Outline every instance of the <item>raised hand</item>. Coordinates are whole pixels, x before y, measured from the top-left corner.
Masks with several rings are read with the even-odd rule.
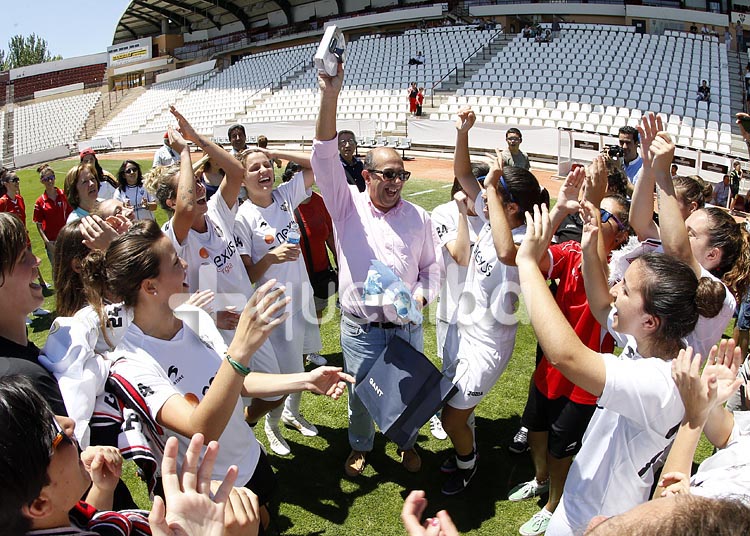
[[[474,126],[476,120],[476,116],[469,106],[464,108],[460,109],[457,114],[456,127],[459,132],[466,133]]]
[[[123,458],[119,451],[116,447],[102,446],[89,446],[81,454],[81,459],[87,471],[90,474],[93,485],[104,491],[114,491],[120,478],[122,471]]]
[[[186,140],[198,144],[199,136],[192,126],[187,120],[174,106],[170,106],[170,111],[177,121],[178,126],[177,129],[178,133]]]
[[[177,152],[180,153],[188,146],[186,139],[181,135],[179,131],[170,126],[168,128],[168,138],[170,143],[170,147]]]
[[[339,64],[336,76],[330,76],[324,71],[318,70],[318,82],[319,88],[324,97],[337,97],[341,90],[343,85],[344,73],[343,64]]]
[[[468,213],[469,206],[468,208],[469,201],[468,197],[464,192],[460,190],[454,194],[453,198],[457,205],[460,214],[465,215]]]
[[[92,250],[100,250],[105,251],[113,240],[120,234],[114,226],[97,215],[83,217],[79,224],[79,230],[83,237],[83,244]],[[120,229],[125,224],[120,223]]]
[[[230,355],[235,355],[234,349],[239,349],[238,356],[243,354],[247,355],[255,353],[275,328],[286,320],[288,313],[282,313],[291,298],[284,296],[284,286],[274,288],[277,282],[273,278],[256,289],[241,314],[234,337],[230,346]]]
[[[605,196],[608,184],[608,173],[606,165],[605,157],[601,155],[597,155],[589,166],[585,175],[585,179],[584,198],[591,203],[597,208],[599,208],[602,200]]]
[[[582,201],[579,213],[584,224],[582,233],[581,246],[584,251],[590,247],[597,248],[598,235],[601,225],[601,215],[599,209],[586,200]]]
[[[566,213],[572,213],[578,211],[580,207],[579,200],[580,191],[586,177],[585,168],[579,167],[569,172],[559,191],[555,206]]]
[[[230,467],[222,483],[212,498],[211,493],[211,475],[219,448],[217,441],[209,443],[200,466],[198,464],[204,441],[203,434],[195,434],[192,438],[184,459],[181,471],[178,475],[177,466],[178,442],[175,437],[170,437],[166,442],[162,464],[162,478],[166,503],[160,497],[156,496],[149,518],[149,523],[153,536],[219,536],[224,534],[225,509],[227,501],[237,476],[237,466]]]
[[[540,210],[539,205],[535,205],[533,218],[527,211],[526,216],[526,221],[527,227],[525,236],[518,250],[516,257],[517,265],[520,267],[523,262],[533,263],[536,267],[541,258],[547,251],[552,235],[552,228],[546,205],[542,205]]]

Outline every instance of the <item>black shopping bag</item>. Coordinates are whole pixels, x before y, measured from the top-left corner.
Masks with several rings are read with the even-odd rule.
[[[384,351],[377,359],[365,377],[355,385],[355,391],[382,432],[400,447],[407,445],[415,438],[419,430],[457,391],[457,387],[440,372],[425,356],[400,337],[394,336]]]

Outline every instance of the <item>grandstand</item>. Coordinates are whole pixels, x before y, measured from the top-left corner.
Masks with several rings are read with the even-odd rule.
[[[144,22],[143,14],[150,10],[155,21],[166,14],[148,0],[139,4],[140,12],[126,10],[116,30],[112,51],[0,73],[0,96],[15,108],[4,106],[6,122],[13,125],[12,142],[3,143],[5,162],[21,156],[24,164],[49,157],[44,151],[77,144],[105,148],[152,146],[172,120],[168,108],[171,103],[189,117],[199,132],[222,139],[227,125],[238,121],[281,140],[291,140],[298,124],[299,138],[309,138],[318,107],[316,72],[310,61],[327,20],[342,27],[348,39],[346,76],[340,100],[339,119],[362,123],[360,134],[388,139],[406,135],[417,145],[450,147],[453,136],[449,122],[460,107],[471,105],[479,116],[474,147],[491,148],[498,131],[514,125],[536,132],[525,145],[537,158],[561,158],[555,140],[563,132],[597,135],[599,144],[608,143],[622,125],[635,125],[646,110],[661,113],[670,132],[698,173],[705,158],[723,167],[733,150],[743,149],[733,117],[745,102],[739,67],[748,59],[744,50],[732,54],[717,36],[688,33],[691,24],[726,26],[745,18],[729,14],[608,3],[593,9],[585,4],[537,5],[474,4],[453,9],[442,3],[377,7],[351,4],[351,12],[337,14],[314,8],[315,2],[287,7],[285,24],[274,16],[272,7],[243,0],[184,14],[180,28]],[[548,29],[553,16],[563,23],[550,43],[500,33],[494,23],[517,30],[531,22]],[[427,89],[426,118],[410,118],[405,89],[412,80]],[[112,105],[105,91],[145,85],[143,93]],[[95,93],[68,97],[95,85],[110,106],[94,113]],[[712,89],[711,102],[696,102],[695,89],[704,78]],[[409,60],[420,50],[426,59],[423,65],[409,65]],[[474,16],[492,16],[493,24],[477,25]],[[253,24],[241,10],[258,7]],[[587,22],[564,22],[575,14]],[[312,25],[293,22],[316,19]],[[651,18],[641,25],[636,17]],[[53,123],[57,129],[39,128]],[[86,123],[86,140],[80,133]]]

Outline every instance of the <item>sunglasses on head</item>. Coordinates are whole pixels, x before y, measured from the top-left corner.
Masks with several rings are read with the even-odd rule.
[[[390,169],[381,170],[373,169],[367,170],[372,173],[377,173],[382,175],[384,180],[391,182],[395,181],[396,178],[399,178],[403,183],[409,180],[411,173],[407,171],[398,171]]]
[[[621,221],[613,214],[608,211],[604,209],[600,209],[601,219],[601,223],[605,223],[611,219],[615,222],[619,231],[625,230],[625,228]]]
[[[10,183],[19,183],[20,181],[18,177],[12,177],[10,178],[4,179],[3,182]]]

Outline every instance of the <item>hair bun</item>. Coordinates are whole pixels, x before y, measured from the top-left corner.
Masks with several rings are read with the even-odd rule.
[[[696,291],[696,305],[700,315],[707,318],[713,318],[719,314],[723,306],[724,301],[726,297],[726,287],[719,281],[715,279],[707,277],[701,277],[698,283],[698,287]]]

